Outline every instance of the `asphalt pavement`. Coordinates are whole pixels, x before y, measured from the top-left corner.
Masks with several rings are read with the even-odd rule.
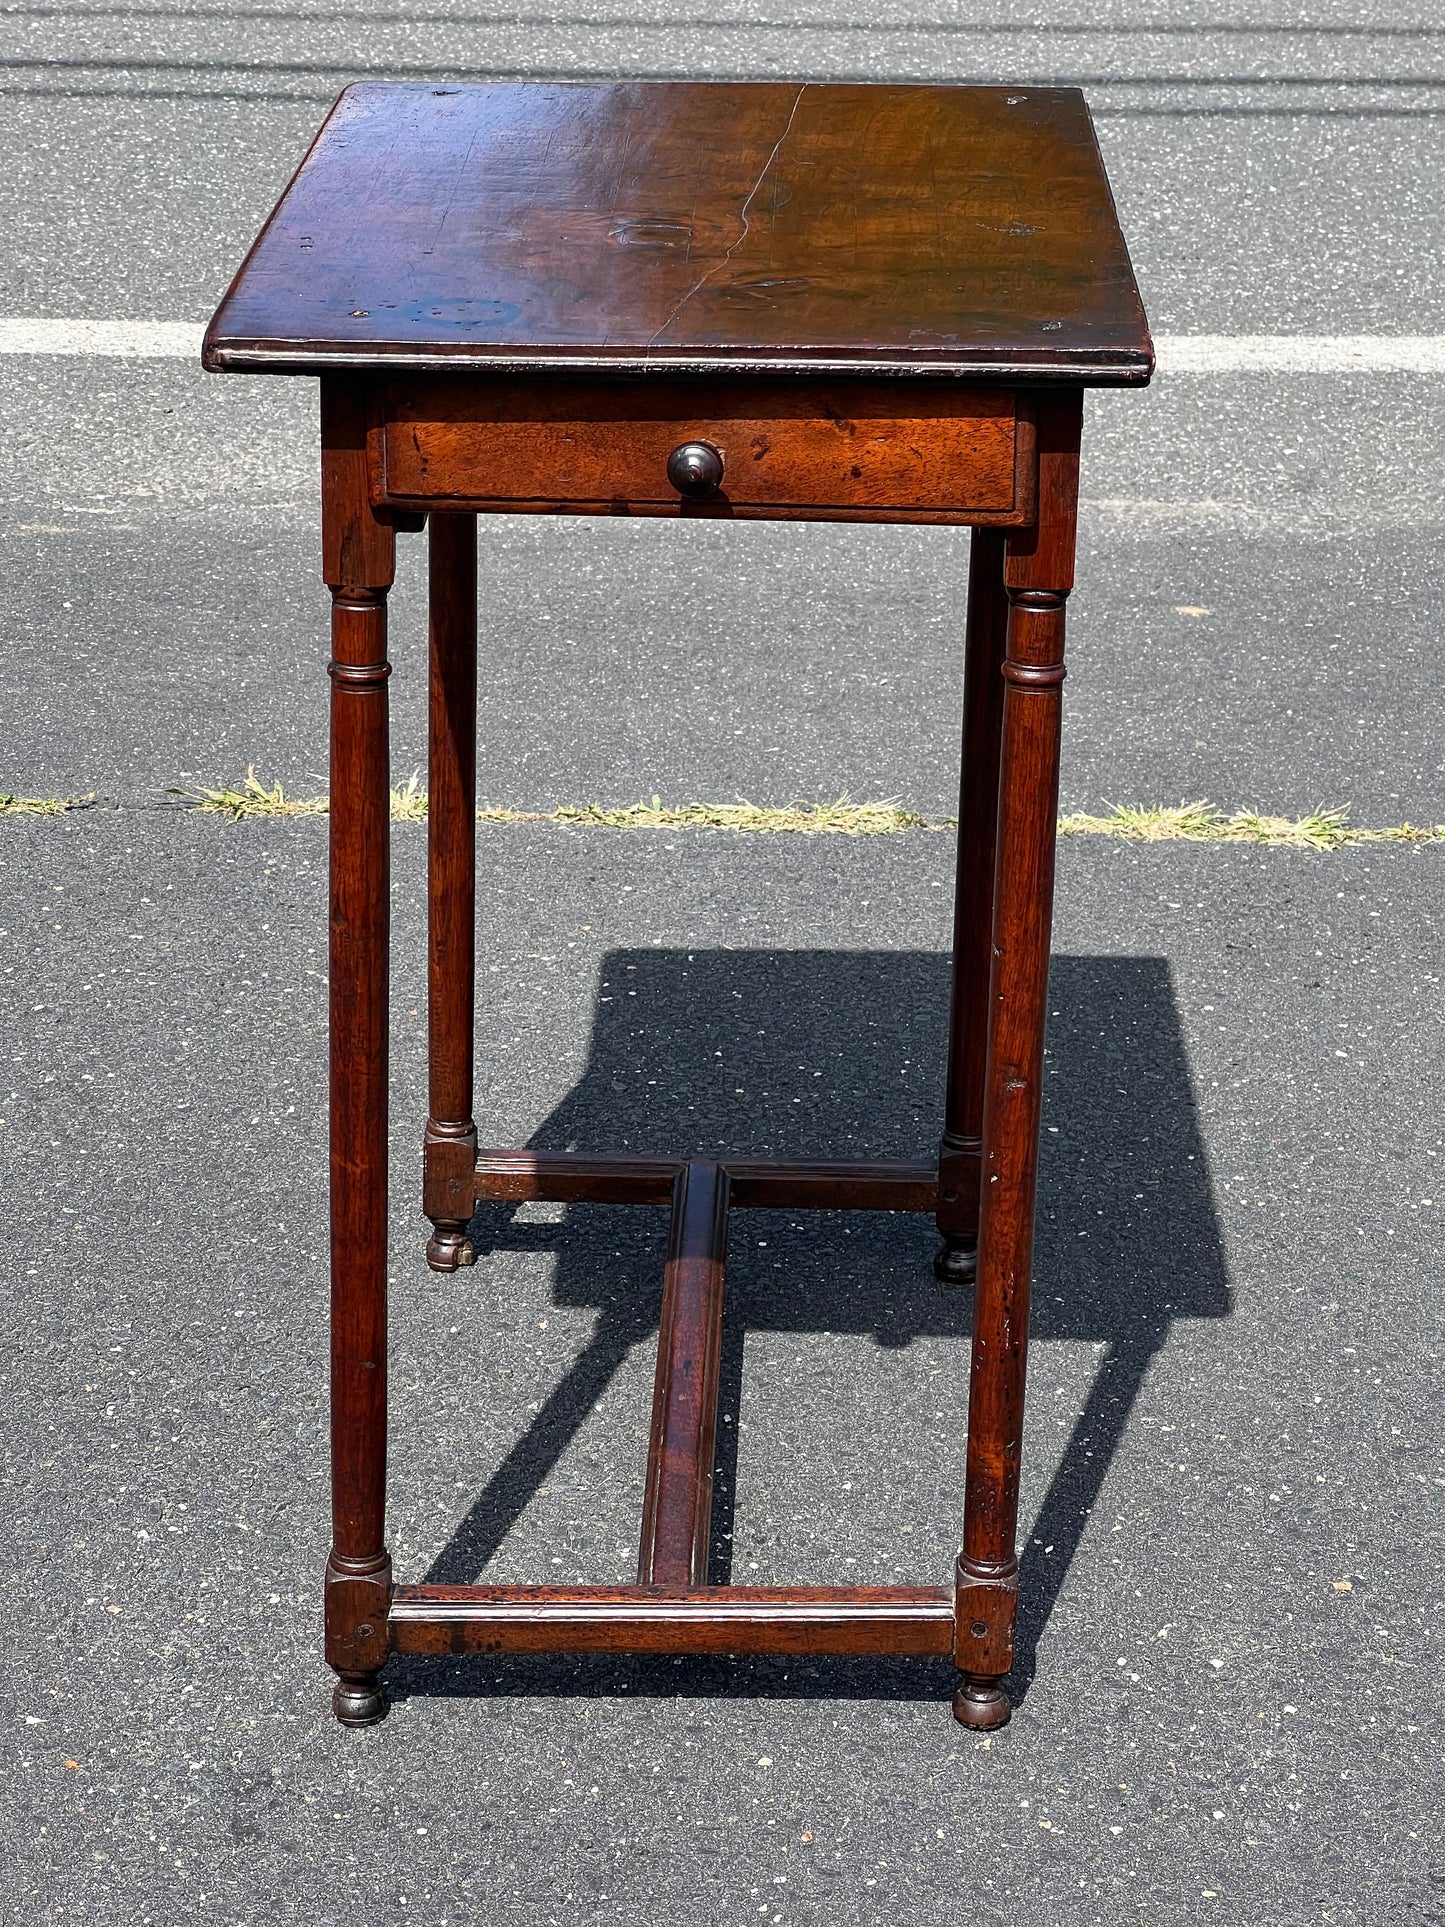
[[[312,384],[206,377],[181,361],[3,356],[7,711],[0,790],[98,799],[64,816],[2,819],[0,1148],[6,1176],[0,1450],[11,1606],[0,1692],[5,1919],[29,1922],[570,1923],[936,1927],[936,1922],[1393,1927],[1445,1919],[1439,1823],[1440,848],[1257,849],[1066,840],[1061,849],[1024,1508],[1024,1604],[1014,1723],[985,1740],[951,1722],[947,1668],[922,1663],[397,1665],[388,1722],[355,1734],[332,1722],[318,1623],[325,1540],[325,823],[198,818],[166,792],[258,773],[300,795],[324,788],[324,594],[318,589]],[[1087,88],[1153,325],[1173,335],[1445,332],[1440,163],[1445,37],[1432,6],[1340,6],[1224,26],[1205,8],[1051,7],[1030,27],[914,7],[741,6],[703,8],[29,7],[4,15],[0,315],[202,321],[337,88],[360,74],[738,74],[1080,81]],[[1437,663],[1445,501],[1440,385],[1417,376],[1165,374],[1148,393],[1091,399],[1066,713],[1065,807],[1194,799],[1277,812],[1350,803],[1360,823],[1445,821]],[[494,1142],[925,1155],[938,1130],[951,838],[934,830],[864,841],[525,826],[483,828],[479,1117]],[[934,818],[953,809],[965,543],[951,531],[505,521],[483,522],[481,788],[497,804],[895,798]],[[424,1079],[422,831],[395,828],[393,1552],[404,1578],[623,1580],[634,1558],[664,1226],[649,1211],[498,1212],[479,1220],[480,1264],[453,1282],[427,1273],[415,1189]],[[740,1226],[729,1277],[720,1559],[739,1581],[940,1581],[953,1555],[961,1501],[969,1305],[934,1288],[920,1222],[775,1216]],[[423,763],[421,541],[405,540],[394,599],[396,770]]]

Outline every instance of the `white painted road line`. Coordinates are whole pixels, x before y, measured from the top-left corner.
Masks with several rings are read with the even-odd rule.
[[[0,318],[0,354],[43,356],[87,356],[133,358],[177,358],[191,360],[199,358],[203,326],[189,323],[109,320]]]
[[[1164,335],[1155,340],[1160,374],[1170,375],[1264,372],[1286,374],[1384,373],[1445,374],[1445,334],[1428,335]],[[203,329],[194,323],[74,319],[0,318],[0,355],[198,359]]]
[[[1358,372],[1445,374],[1445,335],[1339,335],[1183,336],[1165,335],[1155,339],[1159,372],[1166,374],[1269,372],[1297,374],[1324,374]]]

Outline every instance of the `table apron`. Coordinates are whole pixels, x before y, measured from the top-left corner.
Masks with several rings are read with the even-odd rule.
[[[618,514],[1029,526],[1036,516],[1037,470],[1033,413],[1028,394],[1002,388],[881,381],[821,382],[658,379],[626,382],[409,380],[377,384],[368,439],[370,490],[375,505],[395,509],[450,508],[477,512]],[[668,456],[687,443],[705,443],[723,459],[722,485],[708,493],[685,498],[668,478]]]

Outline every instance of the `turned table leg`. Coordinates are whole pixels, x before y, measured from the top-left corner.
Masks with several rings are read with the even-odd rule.
[[[339,1678],[334,1704],[338,1718],[350,1725],[371,1724],[387,1710],[379,1673],[386,1660],[391,1571],[385,1540],[388,983],[389,955],[389,776],[386,599],[393,575],[394,532],[373,516],[367,497],[364,406],[358,391],[327,381],[322,388],[324,574],[332,596],[330,827],[331,1329],[331,1425],[333,1541],[326,1577],[326,1653]]]
[[[424,1152],[424,1211],[434,1224],[426,1255],[432,1269],[447,1272],[474,1263],[475,1251],[466,1234],[473,1213],[477,1135],[473,1116],[475,920],[475,824],[477,585],[477,519],[475,514],[434,513],[430,518],[428,863],[429,893],[429,1113]]]
[[[983,1120],[979,1244],[969,1408],[964,1537],[957,1568],[954,1657],[963,1677],[953,1710],[964,1725],[985,1729],[1005,1724],[1012,1710],[1001,1684],[1012,1664],[1018,1569],[1016,1540],[1057,809],[1065,602],[1073,580],[1081,394],[1064,389],[1039,400],[1039,513],[1036,527],[1008,537],[1005,570],[1008,606],[987,1058]]]
[[[953,963],[944,1130],[940,1146],[937,1222],[943,1241],[934,1261],[934,1273],[942,1285],[965,1285],[976,1271],[979,1192],[993,908],[1007,603],[1004,586],[1004,535],[1000,530],[976,528],[972,533],[966,626],[963,731],[954,912]]]

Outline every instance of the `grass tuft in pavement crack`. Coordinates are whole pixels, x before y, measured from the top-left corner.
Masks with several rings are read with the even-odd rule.
[[[28,815],[53,816],[88,806],[95,799],[90,795],[57,798],[29,797],[0,791],[0,816]]]
[[[1179,841],[1252,844],[1326,851],[1363,843],[1392,841],[1422,843],[1445,841],[1445,825],[1423,826],[1404,824],[1375,829],[1350,826],[1348,806],[1318,807],[1295,819],[1245,810],[1229,815],[1202,800],[1173,806],[1111,805],[1107,816],[1074,813],[1059,819],[1059,832],[1066,835],[1102,835],[1130,841]]]
[[[856,836],[891,834],[906,830],[951,828],[952,820],[936,824],[889,801],[855,804],[845,795],[829,803],[766,807],[741,800],[732,804],[692,804],[673,808],[655,795],[648,801],[612,809],[596,803],[561,806],[551,811],[529,811],[484,803],[477,811],[479,820],[502,823],[554,823],[567,826],[624,829],[711,828],[746,833],[838,834]],[[171,788],[167,792],[198,811],[221,814],[234,821],[256,818],[315,817],[329,813],[327,796],[300,798],[288,794],[281,783],[266,785],[251,766],[241,786]],[[394,821],[424,822],[429,802],[415,771],[405,784],[391,787],[391,816]]]
[[[712,829],[742,834],[778,833],[864,837],[956,828],[956,818],[934,820],[902,807],[896,800],[854,803],[846,793],[831,802],[762,806],[746,801],[666,806],[658,795],[631,805],[608,807],[594,802],[538,812],[484,803],[477,811],[479,820],[496,823],[548,823],[581,829],[646,830]],[[1124,841],[1234,843],[1325,852],[1367,843],[1445,844],[1445,824],[1356,827],[1349,822],[1349,806],[1320,806],[1295,818],[1242,809],[1228,814],[1203,799],[1174,805],[1110,805],[1106,814],[1070,813],[1058,821],[1060,835],[1109,837]],[[194,809],[221,814],[231,819],[325,816],[330,810],[327,796],[288,796],[280,782],[267,786],[250,767],[240,787],[194,787],[167,791]],[[428,798],[416,770],[405,783],[391,788],[391,819],[419,823],[427,818]],[[0,813],[57,813],[89,799],[53,802],[0,796]]]
[[[414,771],[402,786],[392,785],[390,792],[390,816],[393,821],[418,822],[426,820],[428,809],[427,793],[419,786],[419,771]]]
[[[676,808],[666,807],[655,794],[648,802],[611,810],[594,803],[579,807],[565,805],[551,814],[550,820],[577,826],[594,826],[621,829],[667,829],[701,827],[749,833],[838,834],[852,836],[887,835],[903,831],[945,828],[901,807],[894,801],[855,804],[845,794],[832,803],[795,803],[782,807],[758,806],[744,800],[725,805],[696,803]]]
[[[225,815],[232,821],[254,818],[320,817],[329,814],[329,797],[322,795],[306,798],[289,797],[280,783],[269,786],[261,782],[252,765],[240,787],[172,787],[165,794],[176,796],[192,809]],[[419,786],[419,772],[414,772],[404,784],[390,788],[390,817],[397,821],[424,821],[427,814],[427,795]]]
[[[258,778],[253,764],[241,786],[208,788],[203,786],[171,787],[164,793],[177,797],[191,809],[224,815],[234,821],[253,818],[318,817],[329,813],[329,799],[325,796],[298,798],[288,796],[280,782],[268,787]]]

